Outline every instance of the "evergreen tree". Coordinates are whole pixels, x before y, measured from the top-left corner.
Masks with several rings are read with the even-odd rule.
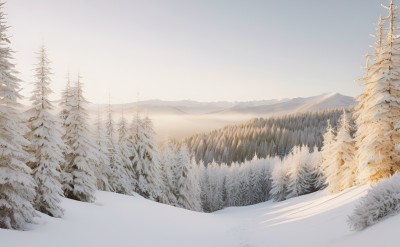
[[[191,161],[189,152],[186,146],[183,146],[179,148],[177,163],[176,166],[176,175],[177,197],[177,201],[178,205],[184,208],[189,209],[196,211],[201,211],[200,195],[196,192],[198,192],[199,181],[194,173],[196,172]]]
[[[400,120],[400,90],[398,82],[400,79],[400,74],[397,68],[400,66],[400,40],[397,23],[399,22],[398,15],[398,6],[395,6],[393,0],[387,8],[390,15],[386,18],[388,26],[388,31],[386,39],[382,39],[383,36],[384,24],[381,20],[378,29],[378,39],[375,49],[375,56],[371,65],[368,66],[366,75],[362,80],[362,84],[364,91],[358,99],[356,108],[357,140],[357,158],[360,168],[360,176],[359,180],[362,182],[374,182],[392,175],[396,172],[400,170],[400,155],[398,145],[400,138],[399,124]]]
[[[286,163],[276,163],[272,174],[272,184],[271,195],[274,201],[278,201],[277,202],[285,200],[289,192],[288,193],[289,175],[288,169],[285,164]]]
[[[138,157],[133,162],[135,174],[135,178],[137,182],[136,192],[145,197],[156,200],[160,200],[161,196],[160,194],[162,190],[162,183],[160,173],[160,166],[159,162],[158,151],[154,141],[155,134],[153,129],[151,120],[148,118],[140,119],[138,116],[133,122],[132,129],[135,147],[134,148]]]
[[[169,140],[165,143],[160,162],[161,164],[161,174],[164,186],[163,187],[162,193],[164,196],[164,201],[161,202],[174,206],[178,206],[177,202],[177,198],[175,194],[175,188],[177,187],[175,179],[176,161],[176,146],[172,143],[173,142]],[[203,171],[198,170],[196,172],[200,177]]]
[[[129,177],[128,171],[125,168],[121,156],[119,147],[116,141],[116,135],[114,125],[113,116],[113,112],[111,108],[111,104],[109,104],[108,111],[108,116],[106,124],[106,133],[108,149],[108,162],[112,171],[112,175],[109,180],[112,187],[115,192],[123,194],[131,194],[132,185],[133,181]]]
[[[129,130],[127,126],[127,123],[123,115],[122,115],[120,120],[118,124],[118,140],[119,158],[122,167],[125,172],[123,172],[127,175],[128,185],[129,183],[128,191],[133,192],[136,185],[134,173],[133,165],[132,161],[137,154],[135,152],[134,145],[131,141],[129,137]]]
[[[95,169],[95,176],[97,179],[97,189],[105,191],[114,191],[109,181],[113,174],[109,163],[108,142],[107,136],[103,125],[103,121],[100,114],[100,111],[98,111],[97,118],[95,124],[95,137],[94,135],[95,143],[96,154]]]
[[[72,144],[68,134],[67,135],[66,131],[69,127],[67,123],[67,120],[69,116],[69,114],[71,110],[71,105],[73,93],[73,89],[71,87],[70,75],[68,72],[67,79],[67,80],[65,88],[62,92],[60,101],[59,106],[61,109],[60,114],[59,112],[59,117],[61,121],[62,133],[62,139],[64,144],[65,144],[62,151],[63,151],[63,157],[64,157],[70,152],[69,149]],[[64,158],[64,163],[60,164],[61,168],[61,177],[63,178],[68,177],[68,174],[64,174],[64,170],[66,166],[66,161]]]
[[[50,80],[51,71],[48,58],[44,46],[40,50],[38,59],[39,61],[35,70],[35,76],[34,89],[30,99],[32,103],[31,109],[27,111],[28,117],[28,126],[31,128],[26,137],[31,143],[29,150],[34,158],[29,164],[33,171],[33,176],[37,185],[37,191],[34,203],[35,208],[43,213],[47,214],[54,217],[63,217],[63,210],[59,204],[63,195],[62,187],[60,181],[60,165],[64,160],[62,151],[64,144],[61,138],[62,132],[58,120],[51,112],[54,108],[52,104],[49,100],[49,95],[53,92],[50,88]]]
[[[239,189],[238,179],[239,175],[238,174],[240,166],[236,163],[233,163],[230,167],[230,171],[227,176],[226,184],[227,196],[227,206],[240,206],[240,202]]]
[[[320,181],[321,185],[322,183],[326,184],[328,183],[327,178],[332,175],[332,176],[338,172],[339,171],[335,171],[331,170],[335,167],[336,162],[335,159],[334,147],[336,142],[336,137],[333,129],[330,123],[330,121],[328,121],[326,132],[323,137],[323,144],[321,153],[322,155],[322,159],[321,168],[322,172],[324,175],[323,179],[325,179],[325,181]]]
[[[83,95],[82,84],[80,76],[78,75],[76,85],[73,89],[73,95],[70,102],[70,111],[65,123],[66,126],[65,135],[66,144],[69,145],[68,151],[65,156],[66,162],[63,174],[63,187],[65,196],[71,199],[87,202],[93,202],[95,198],[96,184],[96,179],[94,175],[95,166],[94,165],[96,160],[94,146],[90,138],[90,132],[88,126],[88,114],[86,108],[85,109],[87,102]]]
[[[8,28],[3,10],[4,3],[0,3],[0,71],[1,75],[0,80],[0,158],[0,228],[8,228],[21,229],[25,227],[26,223],[32,222],[36,214],[32,204],[35,197],[35,182],[31,175],[31,170],[25,163],[33,158],[23,149],[30,144],[23,136],[28,130],[20,116],[17,108],[20,106],[18,100],[22,97],[19,93],[20,89],[19,80],[16,76],[15,66],[11,61],[13,52],[9,45],[8,38],[6,33]]]
[[[335,152],[336,152],[338,156],[339,168],[340,173],[335,175],[339,178],[338,188],[339,187],[341,191],[356,185],[357,169],[355,158],[355,142],[351,134],[352,128],[349,115],[345,110],[341,119],[340,124],[337,135],[336,148]]]
[[[285,162],[288,162],[287,166],[289,167],[289,177],[288,192],[287,199],[307,194],[313,192],[312,189],[313,183],[312,179],[313,175],[310,165],[311,165],[310,155],[308,147],[302,146],[304,147],[295,147],[292,152],[292,153],[289,157]]]

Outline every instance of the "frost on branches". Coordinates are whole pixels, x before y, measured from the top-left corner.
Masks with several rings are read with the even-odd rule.
[[[134,175],[137,182],[136,192],[145,197],[148,198],[160,201],[162,188],[162,178],[160,172],[160,159],[158,156],[158,151],[154,139],[155,135],[151,121],[148,117],[141,119],[138,115],[132,123],[131,129],[132,133],[132,139],[134,142],[134,146],[137,156],[133,161]]]
[[[33,158],[23,149],[30,144],[24,137],[28,129],[24,124],[17,109],[19,107],[18,100],[22,97],[19,93],[20,89],[19,80],[16,76],[15,65],[11,63],[13,51],[11,50],[6,32],[8,28],[3,11],[3,7],[4,3],[0,3],[0,104],[0,206],[0,228],[6,228],[23,229],[27,223],[32,222],[37,213],[33,207],[32,203],[35,198],[35,182],[31,175],[31,170],[25,163]]]
[[[63,217],[63,210],[59,204],[63,195],[62,187],[60,182],[60,165],[64,160],[62,151],[64,144],[61,138],[62,132],[58,120],[51,112],[54,108],[52,104],[49,100],[49,95],[53,92],[50,88],[50,78],[51,72],[48,60],[44,46],[40,50],[38,59],[39,61],[35,70],[35,76],[34,89],[31,97],[32,107],[27,111],[28,119],[28,125],[30,130],[26,137],[31,143],[29,151],[34,158],[29,164],[33,171],[33,176],[37,184],[37,192],[34,204],[35,208],[43,213],[47,214],[54,217]]]
[[[377,35],[377,42],[375,46],[375,55],[371,60],[371,64],[367,64],[366,75],[362,80],[363,92],[357,99],[358,103],[355,110],[357,129],[356,139],[357,143],[357,158],[361,172],[359,179],[362,183],[371,182],[375,182],[390,176],[400,170],[400,154],[399,150],[400,136],[399,126],[400,120],[400,77],[400,40],[398,28],[398,6],[395,6],[392,0],[387,8],[389,12],[389,17],[380,20]]]
[[[110,184],[109,180],[112,175],[112,171],[110,165],[108,157],[109,157],[107,139],[107,137],[101,116],[99,111],[97,117],[95,124],[95,133],[94,137],[96,153],[95,171],[95,175],[97,179],[97,189],[105,191],[111,191],[113,190]]]
[[[390,216],[397,215],[400,211],[400,174],[397,174],[392,177],[377,184],[377,185],[370,189],[367,195],[361,199],[360,203],[357,205],[353,213],[349,217],[348,221],[349,225],[352,230],[362,230],[367,227],[372,225]]]
[[[91,142],[90,133],[88,126],[88,114],[85,108],[87,103],[87,102],[83,95],[81,78],[78,75],[76,85],[72,90],[72,96],[69,105],[70,109],[69,114],[65,122],[66,127],[64,139],[69,146],[69,147],[65,156],[66,163],[64,168],[62,181],[65,196],[71,199],[87,202],[93,202],[95,198],[96,184],[96,179],[94,173],[94,165],[96,160],[94,146]]]
[[[121,156],[120,148],[117,141],[115,128],[115,124],[113,120],[113,112],[110,104],[108,107],[108,116],[106,124],[106,136],[108,153],[108,163],[111,169],[110,184],[113,189],[113,191],[118,193],[125,194],[132,194],[133,190],[131,186],[132,182],[129,175],[127,170],[126,170],[124,165]]]

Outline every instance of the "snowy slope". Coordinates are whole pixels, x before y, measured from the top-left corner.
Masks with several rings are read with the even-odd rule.
[[[9,247],[19,247],[23,246],[38,247],[90,246],[103,247],[116,246],[205,246],[209,247],[234,246],[346,246],[393,246],[397,241],[397,230],[400,223],[400,216],[393,217],[362,232],[358,233],[350,232],[346,223],[347,215],[352,211],[357,200],[366,193],[367,187],[361,187],[348,190],[338,195],[328,196],[320,192],[278,203],[268,202],[252,206],[239,208],[230,208],[211,214],[197,213],[176,208],[146,200],[138,196],[132,197],[103,192],[99,192],[97,202],[93,205],[64,199],[63,205],[66,209],[66,216],[62,219],[54,219],[43,215],[39,221],[39,225],[32,225],[30,230],[25,232],[8,230],[0,230],[0,246]]]

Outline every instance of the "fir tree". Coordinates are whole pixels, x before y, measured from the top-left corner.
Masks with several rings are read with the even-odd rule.
[[[95,137],[94,135],[95,143],[96,154],[95,169],[95,176],[97,179],[97,189],[105,191],[112,191],[113,189],[110,184],[109,180],[112,176],[112,172],[109,161],[108,156],[109,158],[108,147],[108,141],[103,124],[103,121],[101,117],[100,112],[98,112],[97,117],[95,124]]]
[[[133,192],[136,185],[133,166],[132,160],[134,160],[137,155],[135,152],[134,145],[129,136],[129,128],[127,127],[127,123],[122,113],[121,119],[118,124],[118,145],[120,160],[123,169],[124,169],[127,176],[129,187],[127,188],[130,192]]]
[[[177,162],[176,167],[176,175],[177,197],[177,201],[178,205],[184,208],[196,211],[201,211],[200,195],[198,193],[199,182],[195,174],[196,170],[193,166],[194,165],[191,161],[189,152],[186,146],[183,146],[179,149]]]
[[[366,71],[366,75],[362,80],[362,84],[364,91],[358,99],[358,103],[356,107],[356,115],[357,132],[356,136],[357,142],[357,159],[359,164],[360,174],[359,180],[364,183],[367,182],[374,182],[392,175],[396,172],[400,170],[400,155],[398,145],[400,138],[399,124],[400,120],[400,89],[398,83],[400,76],[398,69],[400,65],[400,38],[398,34],[398,6],[394,5],[393,0],[391,0],[389,7],[385,7],[389,10],[389,16],[385,19],[388,25],[387,37],[383,38],[384,23],[381,20],[378,28],[377,43],[375,47],[375,56],[371,65],[369,65]]]
[[[11,61],[13,52],[9,45],[8,37],[6,33],[8,28],[3,10],[4,3],[0,3],[0,71],[1,75],[0,82],[0,126],[2,126],[0,132],[0,228],[6,228],[23,229],[27,223],[33,222],[33,218],[37,215],[32,204],[35,197],[35,182],[31,175],[31,170],[25,163],[33,158],[23,149],[30,144],[23,136],[29,129],[24,125],[17,108],[20,106],[18,100],[22,97],[19,93],[20,89],[19,80],[16,76],[15,66]]]
[[[176,149],[176,145],[174,145],[172,141],[169,140],[165,143],[163,151],[161,155],[161,174],[164,186],[163,187],[162,193],[164,196],[164,201],[161,202],[178,207],[176,194],[175,189],[177,185],[175,177],[176,163],[176,156],[177,152]],[[198,169],[196,172],[198,176],[201,176],[202,172]]]
[[[336,174],[340,181],[338,183],[338,187],[341,191],[356,185],[356,178],[358,173],[355,158],[355,142],[351,134],[352,128],[349,115],[345,110],[341,119],[340,124],[337,135],[336,148],[336,153],[338,157],[337,161],[339,162],[339,174]]]
[[[33,176],[37,185],[37,192],[34,204],[35,208],[43,213],[47,214],[54,217],[63,217],[63,210],[59,204],[63,195],[60,179],[60,164],[65,161],[62,152],[64,144],[61,138],[62,132],[58,120],[51,112],[54,108],[52,104],[49,100],[49,95],[53,92],[50,88],[51,77],[51,71],[48,58],[44,46],[40,50],[38,59],[39,61],[35,70],[35,76],[34,89],[30,99],[32,103],[31,109],[27,111],[28,117],[28,126],[31,128],[26,137],[31,143],[29,150],[34,158],[29,164],[33,171]]]
[[[114,191],[118,193],[125,194],[130,194],[134,191],[131,191],[132,185],[131,187],[132,182],[129,177],[128,171],[125,168],[121,156],[120,149],[116,140],[116,134],[114,126],[113,116],[113,112],[109,103],[108,112],[108,116],[106,124],[106,133],[108,149],[108,162],[110,165],[112,171],[112,175],[110,178],[110,183]]]
[[[155,134],[153,129],[151,120],[148,118],[140,119],[138,116],[133,122],[131,131],[133,132],[134,146],[137,156],[137,158],[133,161],[135,176],[137,183],[136,192],[145,197],[156,200],[160,200],[162,188],[162,183],[160,173],[160,166],[159,162],[158,151],[154,141]]]
[[[65,156],[66,162],[63,174],[63,187],[65,196],[71,199],[87,202],[93,202],[95,198],[96,184],[96,179],[94,175],[95,166],[94,166],[96,159],[94,146],[90,138],[90,132],[88,126],[88,114],[85,107],[88,102],[86,100],[83,95],[82,84],[80,76],[78,75],[76,85],[73,89],[73,95],[70,103],[70,111],[65,123],[66,126],[65,135],[66,144],[69,145],[68,151]]]

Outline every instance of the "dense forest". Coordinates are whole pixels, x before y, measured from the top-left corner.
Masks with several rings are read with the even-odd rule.
[[[260,158],[272,157],[277,156],[282,158],[288,154],[294,146],[300,146],[305,145],[312,149],[316,146],[320,149],[323,143],[323,134],[325,133],[329,120],[331,125],[335,128],[343,111],[341,108],[340,110],[327,110],[315,113],[311,112],[284,116],[267,118],[262,118],[254,119],[239,125],[233,125],[207,133],[194,135],[183,140],[195,157],[198,163],[201,159],[205,164],[213,162],[230,164],[233,162],[244,162],[253,158],[255,154]]]

